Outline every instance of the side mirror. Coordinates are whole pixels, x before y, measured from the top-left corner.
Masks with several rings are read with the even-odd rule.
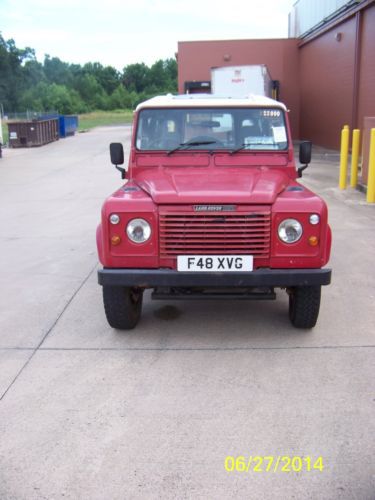
[[[126,170],[122,168],[118,167],[118,165],[120,165],[124,164],[124,154],[123,145],[120,143],[111,143],[110,146],[110,153],[111,163],[115,165],[116,169],[120,171],[122,179],[125,179]]]
[[[111,143],[110,146],[110,153],[111,161],[115,166],[124,164],[124,154],[123,145],[120,143]]]
[[[311,161],[312,146],[312,142],[310,141],[303,141],[300,143],[299,154],[299,161],[303,166],[299,167],[298,170],[298,177],[302,177],[302,171],[306,169],[308,165]]]

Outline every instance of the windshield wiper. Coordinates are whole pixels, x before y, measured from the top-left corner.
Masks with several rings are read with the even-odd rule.
[[[230,152],[230,155],[232,155],[246,148],[249,144],[242,144],[241,146],[235,149]]]
[[[193,146],[208,145],[216,143],[218,141],[213,140],[211,141],[194,141],[190,142],[188,141],[180,144],[175,148],[171,150],[170,149],[167,153],[168,156],[175,152],[176,151],[181,150],[188,147]]]

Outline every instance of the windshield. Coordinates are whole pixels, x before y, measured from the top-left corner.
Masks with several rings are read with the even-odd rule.
[[[144,109],[140,111],[136,139],[136,146],[139,151],[182,151],[188,149],[208,150],[225,149],[234,152],[242,150],[286,150],[288,146],[284,114],[283,109],[267,107],[266,108],[184,108]]]

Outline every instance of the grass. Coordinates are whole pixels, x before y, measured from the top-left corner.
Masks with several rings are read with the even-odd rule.
[[[93,128],[98,126],[117,125],[131,123],[133,118],[133,111],[129,110],[116,110],[112,111],[97,111],[89,113],[79,115],[79,125],[78,130],[85,130]]]
[[[131,123],[133,118],[133,111],[129,110],[115,110],[111,111],[97,111],[79,115],[79,125],[78,130],[87,130],[99,126],[119,125]],[[7,122],[2,119],[3,144],[8,144],[8,131]]]

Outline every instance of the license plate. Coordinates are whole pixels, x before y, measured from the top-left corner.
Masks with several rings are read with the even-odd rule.
[[[177,271],[204,272],[245,272],[253,270],[253,256],[243,255],[197,255],[193,256],[189,255],[177,256]]]

